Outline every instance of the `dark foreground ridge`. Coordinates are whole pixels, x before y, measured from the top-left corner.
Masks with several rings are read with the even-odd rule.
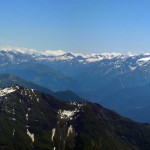
[[[150,125],[137,123],[123,117],[119,115],[114,112],[104,108],[98,104],[87,102],[66,102],[58,100],[52,96],[41,93],[34,90],[22,87],[16,85],[14,86],[5,88],[0,90],[0,149],[5,150],[33,150],[31,149],[40,150],[97,150],[101,149],[106,150],[150,150]]]

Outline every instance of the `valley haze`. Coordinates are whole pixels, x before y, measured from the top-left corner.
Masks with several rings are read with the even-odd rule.
[[[149,113],[150,102],[149,99],[150,93],[149,89],[150,85],[150,73],[149,69],[150,65],[150,53],[136,54],[127,54],[115,53],[83,54],[70,52],[66,52],[61,50],[53,51],[48,50],[46,51],[38,51],[34,49],[20,48],[4,48],[0,50],[0,67],[1,74],[11,74],[15,76],[14,79],[21,78],[19,81],[24,83],[27,79],[28,82],[34,82],[32,84],[27,83],[23,85],[38,85],[42,92],[45,87],[47,92],[51,90],[55,92],[69,90],[75,93],[80,97],[84,99],[99,103],[103,105],[108,108],[112,109],[125,116],[137,121],[144,122],[150,122]]]

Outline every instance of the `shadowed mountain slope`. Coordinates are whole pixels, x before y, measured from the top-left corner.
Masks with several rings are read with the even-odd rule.
[[[34,149],[39,150],[50,150],[54,149],[59,150],[89,150],[96,149],[94,150],[105,149],[118,150],[122,149],[129,150],[150,150],[150,125],[137,123],[123,117],[119,115],[114,112],[104,108],[98,104],[94,103],[86,102],[66,102],[58,100],[52,96],[44,94],[40,92],[30,89],[22,87],[15,85],[17,86],[7,87],[0,90],[0,149],[30,150]]]

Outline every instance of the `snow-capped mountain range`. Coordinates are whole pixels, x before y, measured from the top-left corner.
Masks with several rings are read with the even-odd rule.
[[[68,63],[70,64],[75,63],[79,64],[84,65],[92,63],[96,63],[100,62],[105,63],[103,62],[109,60],[111,67],[113,64],[113,67],[118,68],[123,67],[124,64],[127,64],[129,70],[133,71],[134,70],[138,67],[149,64],[150,60],[150,53],[140,54],[124,54],[112,52],[113,53],[109,53],[89,54],[83,54],[79,53],[67,52],[60,50],[51,51],[51,50],[42,51],[38,51],[34,49],[20,48],[1,48],[0,51],[0,66],[3,66],[11,64],[18,64],[26,62],[37,61],[42,62],[46,61],[47,62],[55,62]],[[127,62],[131,61],[130,62],[130,63]]]

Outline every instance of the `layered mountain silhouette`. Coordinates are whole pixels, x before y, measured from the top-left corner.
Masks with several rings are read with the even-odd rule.
[[[150,54],[142,54],[130,55],[112,53],[112,54],[107,53],[97,54],[90,54],[86,55],[80,54],[61,52],[56,53],[48,52],[41,52],[31,51],[28,52],[19,50],[0,50],[0,73],[7,73],[15,75],[23,79],[45,88],[56,92],[61,91],[71,91],[75,93],[81,97],[85,99],[90,99],[91,101],[99,103],[124,115],[138,121],[146,122],[150,122],[149,117],[145,117],[145,114],[150,114],[148,107],[150,104],[149,96],[150,74]],[[63,97],[67,98],[68,96]]]
[[[30,81],[25,80],[12,74],[0,74],[0,88],[3,88],[4,87],[16,85],[16,84],[27,88],[34,89],[38,91],[42,92],[46,94],[49,94],[59,99],[66,101],[83,101],[83,98],[80,97],[75,93],[69,90],[63,91],[58,91],[56,92],[49,89],[41,86]]]

